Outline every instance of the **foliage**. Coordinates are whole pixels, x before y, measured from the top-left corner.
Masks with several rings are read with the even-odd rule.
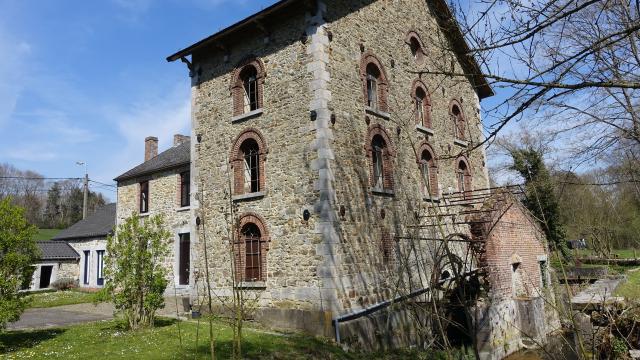
[[[553,248],[561,251],[565,257],[569,254],[564,240],[566,236],[561,220],[558,202],[551,178],[540,151],[531,147],[513,148],[509,151],[513,160],[512,169],[518,172],[525,179],[525,193],[526,197],[523,203],[540,222],[547,238]]]
[[[0,331],[9,322],[17,320],[25,308],[26,304],[25,299],[21,297],[18,291],[20,287],[32,274],[31,264],[38,259],[39,251],[33,238],[37,232],[36,228],[28,223],[24,215],[24,209],[11,205],[11,198],[0,200]]]
[[[158,215],[141,220],[137,214],[133,214],[117,227],[116,233],[108,238],[107,245],[107,254],[105,260],[105,280],[106,284],[104,291],[109,294],[117,310],[122,312],[131,329],[153,325],[156,310],[164,306],[163,294],[168,284],[166,277],[168,271],[163,264],[163,260],[169,253],[169,246],[168,241],[171,235],[163,226],[163,218]]]
[[[28,295],[28,308],[47,308],[61,306],[96,302],[96,293],[90,293],[77,290],[69,290],[65,291],[39,292]]]
[[[77,279],[67,278],[60,278],[51,283],[51,287],[57,290],[66,290],[73,289],[78,287]]]

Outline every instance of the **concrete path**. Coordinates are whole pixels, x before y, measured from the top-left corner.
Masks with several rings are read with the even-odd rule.
[[[81,304],[47,308],[27,309],[22,315],[20,319],[16,322],[8,324],[8,330],[23,330],[42,329],[59,327],[76,324],[113,319],[113,305],[105,303],[96,305],[90,304]]]
[[[76,324],[113,319],[114,309],[113,305],[109,303],[102,303],[95,305],[91,303],[45,308],[27,309],[22,315],[20,319],[16,322],[8,324],[7,330],[22,330],[43,329],[59,327]],[[157,312],[158,316],[170,317],[177,318],[175,298],[165,298],[165,308],[161,309]],[[177,307],[180,308],[180,303]]]
[[[598,280],[586,289],[576,295],[572,299],[572,305],[574,306],[574,310],[590,310],[602,304],[611,304],[623,301],[625,300],[621,297],[617,297],[613,296],[613,293],[618,286],[626,278],[622,277],[618,277],[614,278],[607,278]]]

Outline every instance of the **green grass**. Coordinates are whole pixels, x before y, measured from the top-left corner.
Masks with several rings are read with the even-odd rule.
[[[38,241],[42,241],[49,240],[59,233],[62,230],[58,229],[38,229],[38,232],[35,238]]]
[[[172,320],[159,320],[156,327],[135,332],[124,331],[116,321],[107,321],[73,326],[65,328],[33,331],[0,332],[0,357],[7,359],[203,359],[209,358],[208,333],[208,325],[203,321],[198,325],[195,321],[179,322]],[[379,359],[434,358],[411,352],[388,354],[369,354],[349,353],[325,340],[299,334],[286,335],[244,328],[243,358],[254,359]],[[214,325],[216,341],[215,345],[216,359],[227,359],[231,357],[232,343],[232,329],[217,321]],[[199,338],[196,344],[197,331]]]
[[[629,271],[626,273],[627,277],[627,281],[622,284],[615,290],[614,295],[624,297],[628,299],[640,299],[640,269],[635,271]]]
[[[92,293],[83,292],[75,290],[68,290],[64,291],[34,293],[26,296],[30,299],[29,308],[44,308],[67,305],[86,303],[91,303],[96,295]]]
[[[612,255],[617,255],[617,258],[624,259],[630,259],[634,258],[634,253],[636,257],[640,257],[640,250],[636,249],[612,249]],[[585,257],[598,256],[593,250],[587,249],[582,249],[580,250],[574,250],[573,253],[578,255],[578,257]]]

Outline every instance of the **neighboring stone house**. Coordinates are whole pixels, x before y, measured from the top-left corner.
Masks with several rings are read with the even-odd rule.
[[[460,259],[471,249],[471,227],[458,221],[477,209],[491,195],[484,148],[479,101],[493,94],[474,59],[466,54],[466,43],[444,0],[283,0],[168,57],[169,61],[181,60],[188,65],[192,82],[192,115],[191,170],[193,271],[203,273],[207,246],[211,285],[217,300],[230,296],[234,284],[259,300],[256,318],[273,327],[302,329],[327,336],[346,334],[348,339],[381,344],[376,335],[386,331],[371,315],[352,322],[356,315],[384,307],[399,294],[425,294],[433,265],[444,255],[430,251],[452,235],[459,235],[452,249]],[[139,178],[128,181],[127,196],[120,184],[119,201],[137,201],[142,184]],[[469,74],[466,78],[423,74],[419,71],[442,67]],[[422,219],[443,211],[447,214],[439,228],[421,223]],[[203,278],[193,285],[193,298],[205,293]],[[386,321],[400,331],[409,316]],[[416,254],[432,254],[416,261]],[[402,339],[389,336],[391,345]],[[481,235],[483,244],[491,233]],[[175,178],[176,170],[165,173]]]
[[[106,251],[107,237],[113,234],[116,216],[116,203],[106,205],[99,209],[89,216],[57,234],[52,240],[55,241],[68,243],[80,256],[79,271],[75,278],[78,280],[79,287],[86,288],[100,288],[104,286],[104,258]]]
[[[49,241],[38,241],[37,244],[41,254],[38,262],[33,265],[34,271],[31,282],[32,283],[23,285],[23,290],[31,290],[48,289],[56,280],[63,279],[77,279],[79,269],[78,265],[80,258],[79,254],[68,244],[63,242]]]
[[[190,183],[190,141],[188,136],[174,135],[174,146],[158,155],[158,138],[148,136],[145,140],[145,161],[141,164],[115,178],[117,185],[117,225],[134,213],[142,218],[157,215],[163,215],[166,227],[172,234],[170,255],[164,260],[168,271],[169,286],[166,290],[166,295],[183,294],[190,295],[190,286],[192,282],[191,259],[191,250]]]

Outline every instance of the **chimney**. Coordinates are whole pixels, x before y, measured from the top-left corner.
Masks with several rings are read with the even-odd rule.
[[[190,140],[190,137],[188,136],[183,135],[179,134],[175,134],[174,137],[174,142],[173,146],[175,147],[184,143]]]
[[[156,137],[150,136],[146,138],[145,139],[145,162],[157,156],[158,154],[158,138]]]

